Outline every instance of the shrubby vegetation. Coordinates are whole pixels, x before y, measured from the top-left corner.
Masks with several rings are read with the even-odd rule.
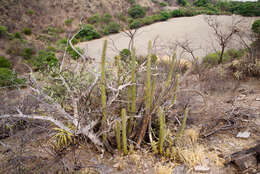
[[[0,38],[4,36],[8,33],[7,29],[8,28],[4,26],[0,26]]]
[[[258,35],[260,35],[260,20],[255,20],[251,28],[254,33]]]
[[[101,34],[95,29],[93,25],[89,24],[85,24],[83,27],[83,28],[78,35],[77,38],[81,40],[82,41],[86,41],[94,39],[97,39],[101,37]]]
[[[57,66],[59,61],[58,61],[57,57],[56,57],[54,52],[41,50],[38,52],[38,56],[37,56],[32,60],[31,60],[34,66],[38,69],[43,71],[47,71],[52,69],[53,68]]]
[[[25,27],[22,31],[22,33],[24,33],[26,35],[31,35],[32,33],[32,32],[31,28],[29,28]]]
[[[17,75],[11,68],[11,62],[4,57],[0,57],[0,87],[10,87],[8,88],[14,87],[18,85],[21,85],[25,83],[25,79],[21,79],[17,77]]]
[[[138,5],[133,5],[128,11],[129,16],[131,16],[131,17],[136,19],[137,18],[141,18],[145,17],[146,13],[146,11],[142,6]]]
[[[246,50],[240,49],[238,50],[234,49],[230,49],[226,51],[223,55],[223,63],[230,62],[234,60],[234,59],[238,59],[242,57],[243,55],[244,57],[245,51]],[[202,60],[203,60],[202,63],[207,66],[213,66],[218,65],[219,58],[220,56],[220,52],[216,52],[218,53],[211,53],[205,56]]]

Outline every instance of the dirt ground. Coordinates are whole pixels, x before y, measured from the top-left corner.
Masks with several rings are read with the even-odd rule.
[[[211,169],[208,173],[214,174],[239,173],[235,167],[228,165],[224,166],[223,163],[232,153],[252,147],[258,143],[260,139],[260,80],[252,78],[241,81],[232,80],[228,82],[224,79],[217,82],[220,85],[215,85],[216,89],[198,80],[198,75],[191,75],[181,84],[180,89],[188,86],[193,89],[198,89],[204,92],[207,102],[207,107],[205,111],[199,114],[189,114],[186,130],[195,130],[199,133],[197,144],[200,150],[193,155],[202,156],[203,154],[204,159],[195,164],[206,165]],[[31,123],[33,124],[19,131],[15,132],[13,136],[1,139],[0,154],[0,173],[56,173],[74,170],[75,172],[84,174],[90,173],[113,174],[140,173],[149,174],[153,173],[158,174],[167,174],[172,173],[176,174],[195,173],[192,167],[187,167],[181,163],[175,162],[166,158],[154,155],[149,145],[145,145],[140,149],[130,150],[129,156],[122,156],[115,152],[115,154],[103,153],[96,151],[92,145],[83,143],[73,150],[73,148],[69,149],[65,156],[54,156],[53,152],[49,149],[50,145],[48,141],[52,135],[44,129],[39,129],[45,123]],[[189,103],[194,110],[200,108],[202,101],[200,97],[193,94],[187,94],[186,97],[190,98]],[[166,117],[167,123],[169,129],[172,133],[176,132],[176,118]],[[250,132],[250,138],[237,138],[237,133],[246,131]],[[176,104],[180,106],[182,101],[185,96],[179,96],[179,103]],[[9,96],[15,98],[14,94]],[[180,120],[182,116],[177,116]],[[15,103],[15,99],[11,101]],[[256,171],[257,169],[251,170]]]

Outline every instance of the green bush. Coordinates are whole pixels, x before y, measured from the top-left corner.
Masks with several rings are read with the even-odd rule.
[[[254,33],[260,35],[260,20],[255,20],[251,28]]]
[[[11,62],[8,60],[3,56],[1,56],[0,59],[0,68],[11,68]]]
[[[245,50],[241,49],[236,50],[238,49],[228,49],[224,54],[224,60],[229,60],[229,59],[233,60],[234,59],[238,59],[244,56],[245,54]],[[228,58],[225,58],[226,57]]]
[[[219,58],[219,54],[215,53],[211,53],[207,55],[203,58],[202,63],[208,65],[217,65],[218,63]]]
[[[194,3],[195,6],[202,7],[206,7],[210,4],[210,0],[196,0]]]
[[[129,60],[131,55],[131,51],[128,49],[124,49],[122,50],[121,50],[119,55],[120,55],[121,60],[126,62],[127,61]]]
[[[6,35],[7,35],[8,31],[7,33],[7,27],[3,26],[0,26],[0,37],[2,37]]]
[[[112,17],[109,13],[105,13],[107,14],[103,15],[101,20],[102,22],[107,24],[111,22],[112,18]]]
[[[146,13],[146,11],[142,6],[138,5],[133,5],[128,11],[129,16],[131,16],[131,17],[136,19],[137,18],[141,18],[145,17]]]
[[[69,46],[67,50],[70,55],[72,58],[72,59],[76,60],[81,57],[80,56],[80,55]],[[85,52],[83,50],[79,48],[74,48],[77,49],[78,52],[82,54]]]
[[[21,79],[17,78],[17,74],[12,70],[8,68],[0,68],[0,86],[3,87],[11,87],[16,85],[20,85],[25,83],[25,79]]]
[[[27,14],[32,15],[35,13],[32,9],[29,9],[27,12]]]
[[[152,16],[145,16],[147,17],[143,18],[143,24],[145,25],[149,25],[153,23],[154,22]]]
[[[81,30],[77,37],[77,39],[81,39],[85,41],[86,41],[99,38],[101,37],[101,34],[95,29],[93,25],[87,24],[83,25],[83,27],[82,32]]]
[[[129,0],[130,4],[132,5],[136,3],[135,0]]]
[[[101,17],[100,14],[94,14],[94,15],[88,18],[87,21],[88,23],[93,24],[99,23],[101,21]]]
[[[54,52],[49,51],[45,51],[41,50],[38,53],[38,55],[34,61],[34,64],[38,69],[43,70],[49,69],[53,68],[57,66],[59,61],[58,61],[57,57],[56,57]]]
[[[134,19],[136,20],[132,20],[134,21],[130,23],[130,29],[134,29],[142,27],[144,24],[142,19]]]
[[[31,59],[34,53],[34,52],[33,48],[26,48],[23,50],[22,57],[25,59]]]
[[[32,32],[31,28],[27,28],[27,27],[23,29],[22,32],[23,33],[26,35],[31,35],[32,33]]]
[[[106,27],[105,26],[103,33],[104,31],[105,36],[106,35],[114,33],[118,33],[121,27],[118,23],[114,22],[109,23]]]
[[[167,2],[161,2],[158,4],[162,7],[164,7],[168,6],[168,3]]]
[[[161,15],[160,21],[165,21],[169,19],[170,17],[171,19],[171,16],[170,12],[166,11],[162,11],[161,13],[160,11],[160,17]]]
[[[15,32],[14,34],[14,38],[21,39],[22,39],[21,34],[19,32]]]
[[[188,4],[187,0],[177,0],[177,3],[180,5],[184,6],[188,5]]]
[[[66,19],[64,23],[65,23],[66,26],[70,26],[72,23],[72,19]]]
[[[184,14],[182,10],[180,9],[175,9],[177,10],[173,10],[171,14],[172,17],[180,17],[184,16]]]

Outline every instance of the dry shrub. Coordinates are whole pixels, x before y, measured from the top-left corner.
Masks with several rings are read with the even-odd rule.
[[[239,83],[239,82],[235,80],[232,74],[224,65],[221,65],[210,69],[206,69],[202,74],[201,72],[200,82],[201,80],[201,86],[202,90],[209,92],[226,92],[230,90],[235,90],[237,87]]]
[[[235,78],[239,80],[244,79],[247,77],[260,77],[260,59],[255,59],[245,58],[239,61],[233,61],[230,67],[231,71],[232,70],[235,77]]]
[[[165,166],[161,166],[161,165],[157,167],[156,168],[155,170],[157,171],[154,173],[159,174],[172,174],[172,168]]]

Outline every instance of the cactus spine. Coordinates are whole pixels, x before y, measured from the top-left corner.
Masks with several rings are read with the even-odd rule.
[[[127,128],[125,127],[127,127],[126,123],[127,125],[126,110],[124,109],[123,108],[121,112],[122,128],[122,141],[123,151],[124,155],[127,155],[128,152],[127,147],[127,137],[126,135],[127,131],[126,133]]]
[[[161,107],[160,106],[158,111],[159,121],[160,128],[159,133],[159,143],[158,141],[159,153],[162,154],[163,152],[163,147],[165,139],[166,133],[165,117],[163,111]]]
[[[106,125],[106,97],[105,80],[105,61],[107,45],[107,40],[104,41],[102,56],[101,69],[101,95],[102,111],[103,115],[102,120],[102,128],[105,129]],[[103,141],[106,141],[106,135],[104,132],[102,135]]]
[[[187,106],[184,111],[184,117],[181,125],[180,130],[177,137],[180,138],[182,137],[186,124],[187,119],[189,110]]]
[[[120,153],[121,150],[121,137],[120,132],[121,134],[120,129],[120,123],[118,120],[116,123],[115,129],[115,133],[117,145],[117,149],[118,149]]]

